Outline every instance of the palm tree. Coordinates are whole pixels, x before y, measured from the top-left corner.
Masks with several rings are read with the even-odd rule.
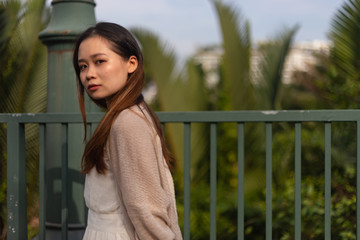
[[[139,28],[135,28],[130,30],[137,38],[141,44],[144,57],[146,77],[148,84],[150,85],[155,83],[157,88],[157,97],[153,105],[154,109],[164,111],[197,111],[206,110],[208,98],[206,94],[204,83],[202,76],[202,70],[195,64],[193,59],[189,59],[186,64],[183,71],[179,71],[176,67],[176,60],[174,52],[154,34],[146,30]],[[179,160],[183,159],[183,139],[182,141],[183,130],[182,126],[178,124],[169,124],[165,129],[168,142],[176,159]],[[192,165],[196,164],[204,155],[207,149],[206,142],[204,138],[204,126],[192,126],[192,137],[191,141],[197,143],[192,150]],[[176,176],[180,178],[182,176],[183,170],[181,162],[177,162],[176,165],[177,172]]]
[[[213,1],[219,20],[223,38],[224,57],[221,66],[222,71],[221,80],[224,86],[225,95],[229,96],[228,104],[224,109],[236,110],[269,109],[281,109],[281,101],[282,75],[286,58],[289,53],[298,26],[284,30],[273,39],[270,39],[260,45],[258,49],[252,46],[249,24],[239,12],[219,1]],[[264,151],[265,147],[263,143],[265,138],[263,126],[258,124],[246,124],[245,131],[245,159],[247,159],[245,163],[247,169],[244,176],[247,182],[245,190],[246,199],[251,199],[252,196],[259,194],[265,185],[264,166]],[[224,193],[230,195],[235,189],[230,189],[231,183],[236,181],[236,174],[233,169],[237,169],[237,164],[232,157],[236,148],[236,128],[224,127],[224,134],[219,142],[220,144],[219,148],[225,151],[219,153],[219,164],[222,162],[223,173],[219,172],[219,180],[222,176],[223,188],[228,189],[228,191]],[[253,62],[253,55],[256,50],[258,57],[258,62]],[[223,230],[231,228],[231,221],[228,225],[224,225]],[[229,209],[224,209],[224,213],[232,211]],[[251,203],[247,209],[251,212]],[[245,213],[249,218],[249,212]]]
[[[45,1],[27,1],[22,4],[18,1],[13,0],[0,3],[6,17],[4,31],[4,35],[5,40],[1,42],[2,55],[1,56],[1,76],[0,80],[2,85],[1,94],[6,97],[0,102],[0,112],[41,112],[45,110],[46,105],[46,68],[47,60],[46,47],[42,45],[38,38],[38,34],[44,27],[48,17],[45,15]]]
[[[340,107],[345,108],[358,108],[360,105],[360,100],[358,96],[358,93],[360,89],[360,75],[359,71],[360,63],[360,44],[358,40],[360,36],[360,2],[356,0],[347,0],[337,12],[331,23],[331,28],[329,36],[333,45],[330,57],[330,67],[328,77],[330,84],[328,89],[332,95],[329,96],[330,100]]]
[[[341,74],[346,74],[348,78],[355,80],[359,80],[359,74],[360,44],[358,40],[360,36],[360,28],[359,24],[360,18],[360,2],[355,0],[350,0],[344,3],[342,7],[338,11],[332,21],[331,25],[331,29],[329,37],[333,44],[332,53],[332,59]]]
[[[163,111],[196,111],[217,109],[226,110],[240,110],[261,108],[265,107],[269,109],[275,107],[275,102],[280,101],[281,73],[297,27],[287,30],[274,40],[268,43],[261,48],[263,59],[260,64],[262,71],[261,78],[255,79],[251,66],[252,49],[250,35],[250,27],[238,11],[220,1],[211,1],[217,13],[223,37],[223,48],[224,52],[220,67],[220,80],[217,91],[221,100],[213,106],[205,83],[203,71],[192,57],[187,61],[183,71],[179,72],[176,68],[176,60],[174,52],[155,35],[143,29],[138,28],[131,30],[141,43],[145,61],[147,80],[156,84],[158,91],[155,109]],[[207,140],[208,130],[206,126],[194,126],[191,142],[196,144],[192,152],[192,184],[202,184],[207,181],[209,165],[208,156],[208,144]],[[182,127],[170,126],[166,128],[167,137],[178,160],[183,159],[182,152]],[[225,172],[233,174],[234,163],[229,163]],[[219,132],[227,134],[232,130],[220,128]],[[251,140],[251,128],[246,133]],[[229,176],[228,182],[237,176]],[[225,136],[222,140],[228,141],[229,136]],[[177,170],[181,172],[182,166],[178,165]],[[265,102],[270,105],[259,105]],[[219,163],[225,159],[220,157]],[[259,99],[261,95],[261,101],[254,101]],[[196,227],[197,223],[191,224]],[[267,90],[267,94],[262,93]]]
[[[360,101],[359,97],[360,83],[360,75],[359,71],[360,61],[360,44],[358,40],[360,36],[360,1],[356,0],[346,0],[336,12],[332,19],[329,32],[330,48],[330,55],[319,55],[316,65],[309,71],[305,74],[300,74],[301,80],[297,86],[293,86],[289,88],[288,94],[292,94],[297,93],[296,100],[297,107],[301,109],[306,108],[310,97],[312,106],[318,107],[320,103],[327,108],[336,109],[359,108]],[[354,136],[354,130],[356,130],[356,124],[352,123],[338,123],[333,127],[332,134],[332,172],[334,172],[334,177],[332,177],[332,204],[338,206],[337,209],[346,209],[345,203],[350,201],[350,198],[355,199],[355,191],[356,179],[354,174],[348,174],[349,168],[353,173],[356,165],[356,153],[358,150],[356,146],[356,136]],[[304,127],[302,133],[305,140],[302,148],[305,149],[302,164],[302,171],[308,185],[316,183],[320,176],[324,174],[322,166],[322,156],[316,157],[319,153],[323,155],[323,141],[319,141],[308,146],[306,142],[315,136],[324,136],[322,130],[307,129]],[[332,235],[336,236],[345,235],[349,238],[356,238],[354,230],[355,226],[353,216],[355,216],[355,208],[345,210],[349,216],[345,217],[342,222],[341,227],[335,226],[331,229]],[[313,238],[323,237],[323,231],[322,226],[311,225],[307,227],[308,232],[318,232]],[[318,197],[312,196],[314,202],[322,198],[322,194]],[[302,215],[303,220],[309,218],[309,213]],[[317,204],[312,203],[312,209]],[[307,92],[302,90],[307,88]],[[311,223],[315,223],[312,219]],[[322,147],[315,147],[319,145]],[[305,225],[308,223],[304,221]]]
[[[303,81],[302,82],[303,87],[310,89],[314,96],[321,100],[326,108],[338,109],[357,108],[360,106],[360,101],[358,94],[360,87],[360,75],[359,71],[360,53],[360,44],[358,41],[360,34],[360,28],[359,24],[360,18],[360,2],[356,0],[346,0],[343,4],[337,11],[332,19],[328,36],[330,41],[330,55],[319,54],[317,62],[306,75],[301,76]]]
[[[259,45],[260,60],[259,61],[259,71],[255,80],[254,80],[257,84],[256,89],[259,94],[256,100],[257,100],[256,106],[262,109],[281,109],[281,95],[280,93],[282,85],[282,77],[284,69],[286,58],[289,53],[295,33],[296,33],[299,27],[296,26],[290,29],[286,29],[279,34],[272,40],[267,41]]]
[[[227,106],[223,106],[223,110],[237,110],[254,109],[254,97],[253,92],[254,90],[250,78],[251,73],[250,70],[251,52],[252,46],[250,34],[250,26],[247,20],[245,20],[243,16],[230,5],[226,5],[221,1],[213,0],[212,3],[215,8],[218,18],[223,40],[222,46],[224,51],[221,67],[223,90],[228,96],[228,102]]]
[[[38,38],[38,33],[45,27],[48,20],[48,13],[45,7],[45,0],[33,0],[29,1],[9,0],[0,2],[0,82],[1,86],[0,91],[2,98],[0,102],[0,112],[6,113],[31,112],[41,112],[45,111],[46,105],[46,100],[47,52],[46,47],[42,45]],[[37,172],[38,167],[37,156],[37,128],[30,124],[26,129],[27,172],[28,192],[28,206],[36,206],[37,196]],[[1,125],[0,152],[0,175],[1,189],[5,190],[6,178],[6,148],[5,128]],[[5,195],[0,198],[0,206],[4,206],[0,211],[0,219],[5,219]],[[36,212],[29,214],[33,216]]]

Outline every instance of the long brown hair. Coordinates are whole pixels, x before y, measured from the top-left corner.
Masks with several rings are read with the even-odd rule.
[[[104,174],[107,169],[104,159],[105,146],[113,123],[120,112],[127,108],[136,104],[142,104],[151,117],[156,131],[160,138],[162,147],[162,151],[168,165],[171,168],[172,157],[166,146],[160,122],[154,112],[146,103],[141,93],[144,85],[144,70],[143,57],[139,46],[136,40],[128,30],[121,26],[113,23],[101,22],[89,28],[80,35],[75,45],[73,59],[73,64],[77,77],[78,98],[85,129],[85,135],[84,139],[86,139],[87,130],[86,123],[86,115],[84,99],[84,88],[80,80],[80,69],[78,63],[78,56],[80,44],[86,39],[94,36],[98,36],[108,40],[111,46],[111,50],[121,56],[124,60],[128,60],[131,56],[135,56],[138,61],[138,66],[136,70],[128,76],[125,86],[113,96],[109,105],[106,104],[105,99],[98,100],[90,98],[99,106],[108,110],[86,145],[82,160],[82,173],[88,173],[94,166],[98,172]]]

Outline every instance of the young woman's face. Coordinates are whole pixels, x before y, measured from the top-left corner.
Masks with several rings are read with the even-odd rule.
[[[138,62],[135,56],[131,56],[128,60],[125,60],[119,55],[110,49],[110,45],[109,41],[98,36],[94,36],[84,40],[79,46],[78,57],[78,63],[80,70],[80,78],[81,82],[89,96],[97,100],[104,99],[109,100],[109,98],[125,86],[125,84],[128,78],[128,74],[133,72],[136,70]]]

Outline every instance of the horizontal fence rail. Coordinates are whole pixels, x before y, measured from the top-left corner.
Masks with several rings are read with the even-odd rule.
[[[324,212],[324,233],[326,240],[331,239],[331,146],[332,122],[356,122],[356,146],[357,150],[356,161],[356,222],[359,227],[360,223],[360,110],[303,110],[301,111],[238,111],[180,112],[158,112],[157,115],[162,123],[183,123],[184,129],[184,212],[183,235],[185,240],[190,240],[190,197],[191,130],[192,123],[210,123],[210,129],[210,220],[210,239],[216,239],[217,177],[217,131],[219,123],[237,123],[237,155],[238,167],[237,202],[238,206],[237,217],[237,239],[244,239],[244,161],[245,123],[265,123],[266,149],[265,163],[266,181],[265,191],[266,195],[266,220],[265,231],[267,240],[272,239],[272,172],[273,154],[272,149],[273,123],[281,122],[294,123],[295,127],[294,152],[295,178],[294,190],[295,194],[294,209],[295,240],[301,240],[301,173],[301,161],[302,157],[301,146],[302,122],[317,122],[324,123],[324,130],[325,136],[324,151],[325,155],[324,164],[325,181],[324,192],[325,207]],[[62,208],[61,215],[62,239],[68,239],[67,227],[68,223],[68,199],[67,192],[68,162],[67,158],[68,124],[82,123],[81,115],[73,113],[62,114],[52,113],[44,114],[0,114],[0,123],[6,126],[7,134],[7,239],[27,239],[27,227],[25,157],[25,124],[39,124],[39,200],[40,204],[39,211],[39,239],[45,239],[45,171],[44,166],[46,161],[45,156],[46,128],[47,124],[61,124],[61,135],[63,146],[61,152],[63,165],[61,172],[62,194],[61,198]],[[88,113],[87,118],[88,124],[97,124],[104,115],[101,113]],[[360,229],[358,226],[356,232],[357,239],[360,239]]]

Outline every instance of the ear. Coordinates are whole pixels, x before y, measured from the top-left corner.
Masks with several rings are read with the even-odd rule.
[[[128,59],[127,66],[128,72],[129,74],[134,72],[137,69],[138,65],[138,61],[136,57],[134,56],[130,56],[129,61]]]

